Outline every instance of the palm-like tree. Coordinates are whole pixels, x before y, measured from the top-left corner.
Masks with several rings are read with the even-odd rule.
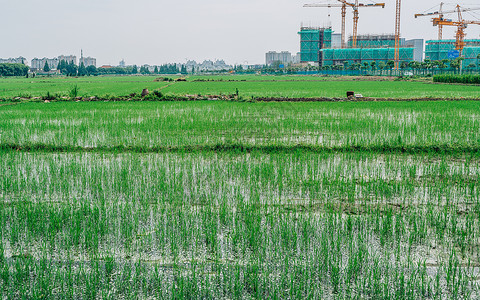
[[[479,70],[479,66],[480,54],[478,54],[476,58],[477,60],[477,73]]]

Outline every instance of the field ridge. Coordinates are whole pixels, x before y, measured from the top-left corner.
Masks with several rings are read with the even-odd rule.
[[[155,146],[151,147],[143,146],[127,146],[123,145],[88,147],[68,145],[53,145],[41,143],[23,144],[4,143],[0,145],[0,151],[39,152],[51,153],[64,152],[94,152],[117,153],[179,153],[212,152],[238,152],[285,153],[293,153],[299,151],[303,151],[317,153],[350,153],[358,152],[381,153],[395,153],[416,154],[423,153],[446,154],[476,154],[480,153],[480,145],[450,145],[446,144],[432,145],[403,145],[399,144],[369,145],[362,145],[328,146],[300,144],[290,145],[273,144],[269,145],[252,145],[236,143],[228,144],[198,145],[170,146]]]

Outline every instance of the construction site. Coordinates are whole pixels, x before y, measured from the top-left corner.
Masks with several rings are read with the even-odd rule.
[[[358,1],[349,2],[345,0],[333,0],[323,3],[307,4],[303,7],[312,8],[340,8],[342,22],[340,33],[336,33],[332,27],[301,27],[298,33],[300,37],[300,62],[321,67],[338,66],[367,65],[372,66],[386,65],[393,61],[395,70],[410,65],[411,62],[422,62],[426,60],[447,62],[459,58],[463,58],[462,66],[477,66],[480,58],[480,39],[465,39],[467,29],[469,25],[480,25],[480,21],[465,20],[462,13],[480,10],[480,8],[466,8],[456,4],[453,10],[443,10],[444,3],[440,3],[435,11],[415,14],[415,18],[424,17],[431,17],[432,25],[438,28],[438,39],[424,41],[424,39],[418,38],[407,40],[401,36],[401,0],[396,0],[396,10],[395,25],[393,34],[369,34],[359,35],[358,31],[360,15],[359,10],[363,8],[375,8],[380,9],[385,8],[386,3],[373,3],[365,4]],[[347,10],[353,10],[353,30],[347,41],[346,25]],[[443,28],[448,26],[456,28],[455,38],[443,39]]]

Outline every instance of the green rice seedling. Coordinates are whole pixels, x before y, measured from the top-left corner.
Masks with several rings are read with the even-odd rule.
[[[5,174],[0,180],[0,234],[3,257],[0,261],[0,295],[7,298],[35,297],[60,292],[71,297],[164,298],[338,298],[478,298],[478,284],[475,280],[479,238],[479,163],[474,153],[476,133],[456,134],[461,126],[473,131],[478,108],[475,103],[397,104],[390,103],[320,104],[299,104],[291,111],[281,104],[200,103],[149,103],[126,104],[120,103],[71,103],[29,104],[9,112],[3,110],[0,165]],[[437,145],[457,141],[463,148],[446,151]],[[367,135],[359,133],[357,127],[370,128]],[[399,131],[402,137],[401,151],[397,147]],[[62,130],[70,131],[76,139],[63,135]],[[15,127],[25,123],[26,133]],[[444,118],[445,110],[456,122]],[[324,139],[309,139],[321,133]]]
[[[78,84],[75,84],[70,90],[69,94],[71,98],[76,98],[79,94],[79,89]]]

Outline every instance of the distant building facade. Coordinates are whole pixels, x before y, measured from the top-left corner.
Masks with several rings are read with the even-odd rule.
[[[266,54],[266,65],[271,65],[276,62],[278,62],[281,64],[288,64],[292,63],[292,55],[289,51],[285,51],[279,52],[271,51],[267,53]]]
[[[83,63],[85,67],[91,66],[95,66],[96,68],[96,59],[91,57],[81,57],[79,63],[80,66]]]
[[[414,39],[410,40],[406,40],[404,43],[404,46],[411,47],[415,48],[414,49],[414,55],[413,60],[418,62],[422,62],[424,59],[424,40],[422,39]]]
[[[76,65],[77,65],[77,57],[73,55],[67,55],[69,56],[61,55],[55,58],[35,58],[31,60],[31,69],[36,70],[43,70],[46,63],[48,63],[48,65],[51,70],[55,70],[57,69],[59,64],[62,60],[67,62],[68,64],[72,63]],[[81,58],[84,60],[85,66],[94,65],[96,66],[96,60],[97,59],[88,57],[86,58]]]
[[[195,61],[189,60],[185,65],[186,68],[188,72],[192,72],[192,70],[197,71],[212,71],[231,70],[232,66],[226,64],[224,60],[215,60],[217,61],[206,60],[202,63],[198,63]]]
[[[332,33],[331,38],[331,47],[334,48],[341,48],[342,46],[342,39],[341,34]]]
[[[0,58],[0,63],[20,64],[26,64],[27,61],[26,58],[22,57],[17,57],[19,58],[12,58],[4,59]]]
[[[297,55],[292,56],[292,63],[294,64],[298,64],[302,61],[300,60],[301,56],[300,53],[295,54]]]
[[[442,60],[447,59],[453,59],[450,55],[452,51],[455,52],[456,48],[456,40],[450,39],[446,39],[442,40],[430,40],[426,41],[425,58],[434,61]],[[463,66],[478,65],[479,61],[480,49],[480,39],[466,39],[465,42],[465,46],[462,53],[464,59]]]
[[[73,64],[77,65],[77,57],[73,55],[65,56],[66,55],[62,55],[57,58],[59,62],[63,60],[67,62],[69,65],[72,61],[73,63]]]
[[[38,59],[40,58],[33,58],[31,62],[31,68],[37,70],[43,70],[46,64],[48,63],[48,68],[49,66],[50,70],[56,70],[58,66],[59,62],[58,58],[44,58]]]

